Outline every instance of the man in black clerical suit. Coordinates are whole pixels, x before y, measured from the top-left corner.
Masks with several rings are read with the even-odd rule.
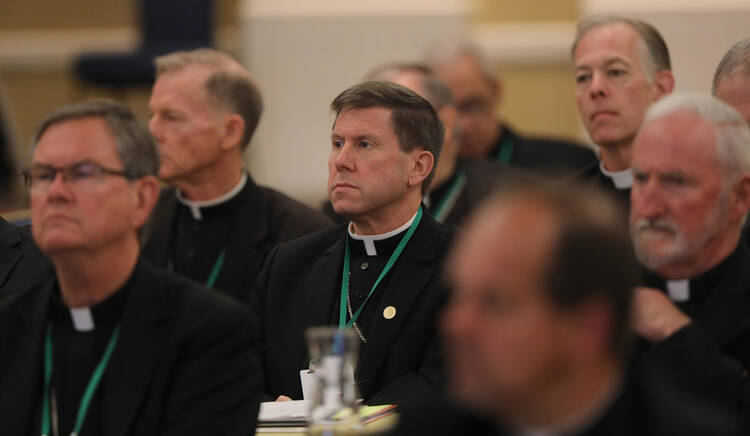
[[[750,205],[750,127],[734,109],[709,95],[675,94],[655,103],[649,110],[633,147],[633,165],[634,179],[630,225],[636,254],[646,270],[645,287],[637,290],[634,302],[634,330],[649,344],[643,354],[643,362],[657,365],[681,384],[705,396],[743,409],[746,417],[750,410],[750,385],[746,382],[750,362],[750,252],[745,244],[739,244],[741,229]]]
[[[159,176],[173,186],[162,191],[154,212],[151,236],[144,249],[144,256],[156,264],[222,291],[241,300],[247,300],[247,292],[257,276],[268,253],[276,244],[333,225],[324,215],[271,188],[256,185],[243,165],[242,154],[255,130],[262,112],[261,95],[254,82],[242,65],[224,53],[209,49],[173,53],[156,58],[157,77],[149,103],[152,114],[149,126],[158,143],[162,161]]]
[[[591,139],[599,148],[600,160],[589,164],[576,175],[580,179],[593,182],[614,195],[627,211],[633,180],[631,166],[632,143],[638,131],[644,115],[650,104],[673,91],[674,84],[668,48],[661,34],[651,25],[640,20],[615,16],[600,16],[584,19],[578,24],[576,37],[571,50],[575,70],[576,98],[581,119]]]
[[[627,363],[633,337],[629,329],[630,301],[639,271],[624,226],[625,219],[613,199],[590,186],[569,186],[543,181],[527,181],[522,185],[506,185],[474,215],[451,255],[448,272],[454,286],[454,295],[441,322],[449,365],[450,400],[430,399],[423,405],[402,409],[397,435],[567,435],[571,436],[696,435],[737,435],[734,418],[708,409],[689,396],[680,395],[654,373],[631,370]]]
[[[0,298],[7,295],[20,291],[33,288],[53,274],[53,270],[49,261],[39,250],[32,240],[27,228],[17,227],[0,218]]]
[[[449,87],[455,99],[458,112],[458,121],[461,132],[460,145],[460,152],[463,157],[489,160],[547,175],[566,174],[579,169],[595,161],[595,154],[589,149],[570,141],[521,136],[505,123],[498,122],[499,108],[502,98],[502,83],[477,48],[469,43],[461,42],[447,42],[439,44],[429,57],[429,63],[438,75]]]
[[[275,398],[282,396],[298,399],[302,397],[300,370],[307,369],[310,362],[304,337],[305,328],[313,326],[331,325],[354,329],[361,341],[358,363],[354,375],[362,398],[369,404],[402,403],[435,395],[439,390],[442,378],[441,346],[434,329],[437,316],[447,297],[447,288],[442,285],[440,267],[452,235],[452,229],[437,222],[421,208],[421,199],[431,180],[443,141],[443,128],[431,104],[403,86],[385,82],[365,82],[345,90],[334,99],[330,106],[336,117],[331,136],[328,191],[335,212],[350,219],[349,223],[283,244],[271,253],[260,275],[251,299],[251,306],[261,319],[262,343],[261,355],[266,393]]]
[[[158,198],[159,155],[148,131],[127,108],[115,102],[95,101],[63,106],[46,117],[34,139],[32,164],[24,173],[30,191],[33,236],[39,247],[52,260],[56,274],[36,289],[14,293],[0,302],[0,435],[58,434],[117,435],[249,434],[253,431],[258,413],[260,382],[256,355],[257,321],[243,305],[165,270],[157,268],[139,256],[139,233]]]

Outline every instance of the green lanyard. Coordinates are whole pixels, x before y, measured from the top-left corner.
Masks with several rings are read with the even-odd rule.
[[[99,384],[118,339],[120,328],[118,324],[115,328],[102,358],[96,367],[90,379],[80,403],[75,425],[73,430],[70,436],[77,436],[80,432],[91,400]],[[45,341],[44,384],[42,411],[41,432],[42,436],[49,436],[51,424],[50,403],[50,387],[53,359],[52,354],[53,350],[52,341],[52,328],[50,324],[47,330]]]
[[[464,171],[460,171],[446,194],[441,201],[433,211],[433,215],[437,221],[443,223],[455,204],[462,190],[466,183],[466,175]]]
[[[502,142],[498,153],[496,158],[497,162],[505,164],[509,164],[511,160],[514,150],[514,143],[512,138],[508,136]]]
[[[217,280],[223,266],[224,261],[226,256],[224,250],[222,250],[219,255],[210,273],[205,285],[209,288],[212,288]]]
[[[422,216],[422,208],[420,205],[414,220],[394,251],[391,255],[365,300],[348,322],[346,321],[347,309],[347,297],[349,289],[350,253],[349,238],[347,233],[344,261],[342,277],[340,310],[339,323],[339,329],[349,328],[357,319],[369,299],[381,281],[394,265],[420,223]]]

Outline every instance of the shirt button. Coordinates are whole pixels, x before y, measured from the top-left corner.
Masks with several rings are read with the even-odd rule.
[[[361,265],[361,269],[364,270],[366,270],[369,266],[370,265],[366,262],[363,262]]]

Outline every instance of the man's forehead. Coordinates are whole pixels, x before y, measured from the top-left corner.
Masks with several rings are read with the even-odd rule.
[[[118,160],[114,135],[108,123],[102,116],[86,116],[61,120],[47,127],[36,144],[33,157],[34,161],[46,159],[50,157],[66,157],[70,159],[80,160],[97,157],[101,158],[114,156]]]
[[[345,124],[348,129],[369,128],[382,127],[386,121],[389,128],[390,126],[392,110],[381,106],[371,106],[369,107],[344,107],[337,115],[333,127],[333,131],[341,130]]]
[[[683,160],[700,164],[705,164],[707,159],[715,158],[717,153],[716,145],[717,133],[714,125],[693,111],[688,109],[676,111],[647,122],[635,140],[633,160],[638,166],[647,165],[649,160],[653,158],[653,153],[668,152],[682,163]],[[679,163],[675,161],[671,163]]]
[[[588,30],[581,38],[576,48],[574,56],[577,65],[581,61],[591,60],[597,57],[603,57],[605,61],[618,57],[623,60],[631,62],[636,62],[639,54],[637,48],[642,41],[640,36],[636,30],[630,24],[619,22],[614,22],[596,26]]]

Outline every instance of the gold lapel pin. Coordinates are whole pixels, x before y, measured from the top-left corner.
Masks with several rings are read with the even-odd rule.
[[[384,309],[383,314],[384,318],[389,320],[394,318],[396,315],[396,308],[393,306],[388,306]]]

